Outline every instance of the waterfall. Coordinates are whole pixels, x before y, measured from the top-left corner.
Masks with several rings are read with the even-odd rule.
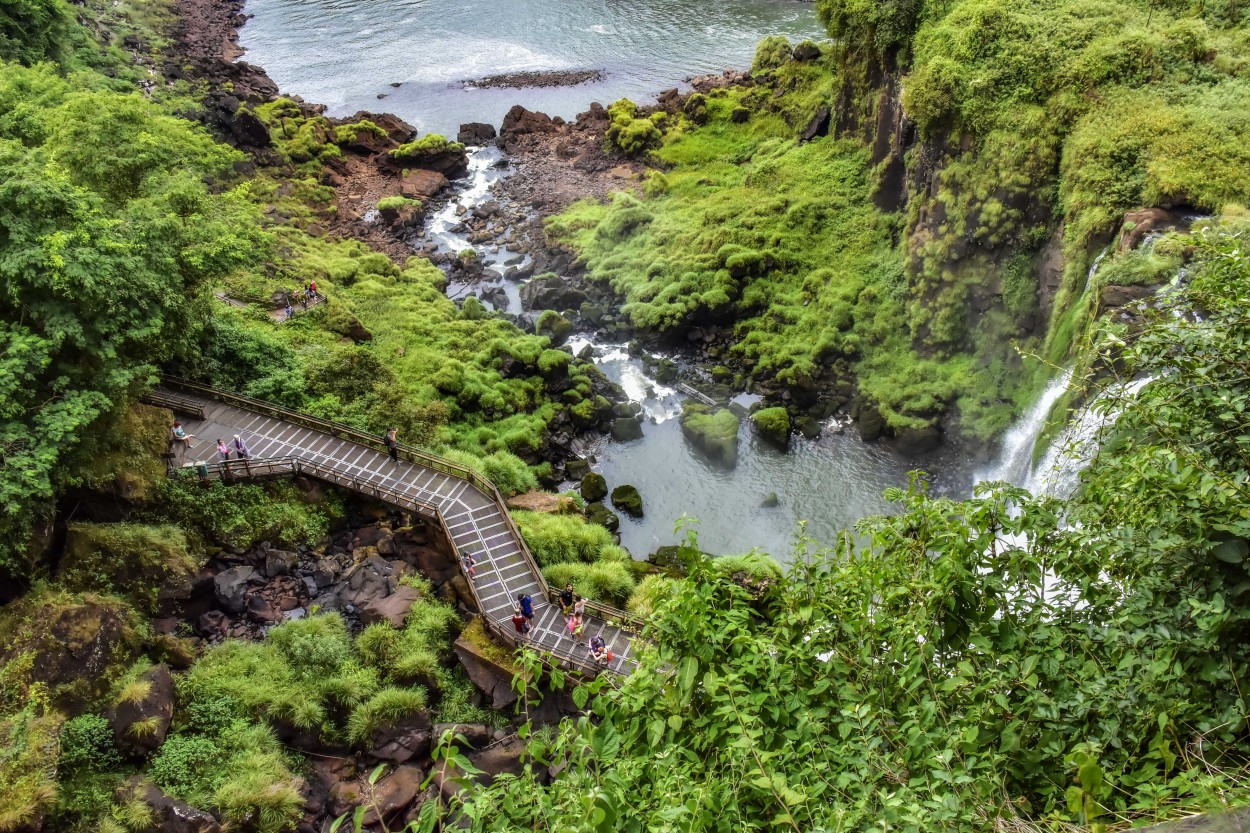
[[[1067,389],[1073,376],[1070,367],[1050,381],[1036,402],[1006,433],[999,456],[992,468],[978,473],[976,481],[1003,481],[1019,486],[1026,485],[1030,477],[1035,446],[1046,425],[1047,416],[1057,400]]]
[[[1108,432],[1115,425],[1126,406],[1152,379],[1146,378],[1113,384],[1098,394],[1065,429],[1063,433],[1049,448],[1036,468],[1029,475],[1022,485],[1035,494],[1042,494],[1063,499],[1070,497],[1077,487],[1081,472],[1092,462]]]

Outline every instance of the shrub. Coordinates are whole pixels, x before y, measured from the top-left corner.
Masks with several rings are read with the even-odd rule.
[[[638,584],[625,606],[626,610],[641,617],[646,617],[654,611],[659,603],[670,596],[672,579],[660,573],[653,573],[644,577]]]
[[[364,747],[368,745],[373,734],[377,729],[397,722],[426,708],[427,698],[425,690],[420,688],[408,688],[388,687],[380,690],[353,711],[348,722],[347,733],[350,740],[358,746]]]
[[[84,771],[103,771],[117,768],[121,765],[122,759],[114,744],[111,728],[103,717],[93,714],[82,714],[66,722],[61,730],[58,768],[63,774]]]
[[[600,525],[590,523],[578,516],[516,511],[513,516],[538,564],[543,567],[566,563],[592,563],[601,559],[608,551],[619,550],[611,533]]]
[[[770,35],[760,41],[756,48],[751,68],[751,73],[761,73],[775,69],[790,61],[792,54],[792,48],[787,38],[782,35]]]
[[[460,619],[451,605],[424,596],[415,602],[409,612],[403,629],[395,629],[387,623],[379,622],[366,627],[357,638],[356,646],[366,666],[376,669],[383,679],[392,684],[406,684],[414,682],[437,685],[442,664],[447,658],[449,637],[460,629]]]
[[[591,564],[575,563],[557,563],[543,569],[544,576],[550,585],[561,588],[571,581],[576,592],[588,598],[619,607],[625,605],[636,587],[636,583],[632,572],[627,564],[619,561],[606,561]]]
[[[148,777],[166,793],[199,807],[210,805],[216,792],[228,775],[229,755],[216,738],[207,735],[174,733],[168,736],[151,760],[147,770]]]
[[[104,524],[70,523],[68,527],[65,546],[58,573],[59,582],[69,589],[114,592],[124,596],[140,609],[150,613],[155,611],[158,591],[172,582],[189,580],[199,565],[199,559],[193,556],[183,531],[172,525],[148,526],[136,524]]]
[[[609,107],[609,115],[611,123],[605,134],[608,143],[618,148],[629,156],[638,156],[661,145],[663,136],[662,132],[653,120],[639,117],[637,105],[627,99],[620,99]]]

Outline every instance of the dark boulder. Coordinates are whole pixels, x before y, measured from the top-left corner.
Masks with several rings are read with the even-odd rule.
[[[744,107],[735,107],[730,114],[730,121],[734,123],[744,123],[748,121],[750,116],[750,111]]]
[[[555,274],[537,276],[520,290],[522,299],[530,309],[575,310],[588,301],[586,294],[565,279]]]
[[[614,439],[621,442],[626,442],[642,438],[643,433],[641,424],[637,418],[633,417],[626,417],[624,418],[617,418],[613,420],[611,428],[611,434]]]
[[[246,147],[265,148],[272,145],[272,140],[267,127],[257,114],[251,108],[243,107],[234,113],[231,123],[231,132],[238,143]]]
[[[831,110],[826,106],[821,106],[812,117],[800,135],[800,142],[802,143],[810,141],[815,138],[829,135],[831,120]]]
[[[875,403],[867,401],[861,401],[857,407],[856,424],[863,442],[873,442],[883,436],[885,429],[885,423],[878,407]]]
[[[819,46],[815,43],[809,40],[805,40],[794,47],[792,51],[792,56],[795,61],[808,61],[818,59],[821,55],[821,51]]]
[[[480,750],[494,741],[494,731],[484,724],[440,723],[433,726],[433,736],[436,741],[442,737],[445,732],[451,731],[455,735],[459,735],[464,739],[463,743],[457,742],[457,745],[462,747],[467,745],[469,749]]]
[[[158,787],[141,776],[136,775],[130,777],[118,790],[119,799],[124,803],[136,799],[148,807],[151,813],[151,823],[143,828],[151,833],[220,833],[221,827],[212,815],[168,796]]]
[[[373,785],[363,820],[364,827],[371,827],[381,822],[388,829],[398,829],[402,827],[411,807],[422,793],[421,786],[425,778],[423,770],[414,765],[402,765]]]
[[[459,131],[457,135],[457,141],[466,145],[483,146],[496,139],[497,135],[496,130],[491,124],[472,122],[460,125]]]
[[[123,690],[124,698],[107,711],[106,717],[113,734],[114,742],[118,749],[132,756],[142,758],[159,748],[166,736],[173,716],[174,686],[169,667],[160,663],[146,672]]]
[[[243,612],[246,601],[245,597],[248,589],[249,583],[255,581],[259,583],[260,577],[256,570],[249,566],[237,566],[221,572],[214,579],[214,591],[218,601],[224,610],[235,614]]]
[[[449,184],[447,177],[438,171],[416,168],[409,171],[400,181],[400,194],[406,198],[427,201],[438,193]]]
[[[590,472],[583,477],[579,485],[580,494],[588,503],[593,502],[600,501],[607,496],[608,492],[606,480],[601,474],[594,472]]]
[[[398,586],[394,593],[382,598],[373,597],[359,605],[359,614],[361,622],[366,625],[382,621],[386,621],[397,629],[403,627],[409,611],[421,593],[415,588],[407,586]]]

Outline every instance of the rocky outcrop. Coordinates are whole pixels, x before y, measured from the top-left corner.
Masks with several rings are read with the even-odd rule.
[[[483,146],[497,139],[497,132],[493,125],[482,123],[472,122],[460,125],[456,140],[463,144],[471,146]]]
[[[454,643],[453,650],[469,678],[489,701],[491,707],[497,710],[506,709],[516,702],[518,696],[512,687],[512,681],[517,669],[502,665],[491,655],[494,651],[479,644],[479,640],[474,638],[472,629],[467,629]],[[483,632],[478,628],[477,633]]]
[[[403,175],[400,181],[400,194],[406,198],[427,201],[448,185],[448,180],[443,174],[436,171],[416,168]]]
[[[370,739],[368,756],[377,760],[403,764],[415,758],[420,759],[428,754],[433,740],[440,735],[434,731],[428,712],[420,711],[406,717],[395,723],[380,727],[374,731]]]
[[[613,512],[601,501],[587,503],[585,515],[588,521],[604,527],[612,532],[618,531],[620,522],[619,516]]]
[[[550,309],[558,311],[577,310],[588,301],[588,295],[570,281],[555,274],[547,274],[536,277],[521,289],[522,300],[528,308],[538,310]]]

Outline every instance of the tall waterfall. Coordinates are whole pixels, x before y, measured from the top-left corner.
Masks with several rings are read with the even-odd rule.
[[[1046,427],[1047,416],[1057,400],[1067,389],[1073,376],[1070,367],[1061,373],[1049,383],[1033,406],[1012,427],[1005,435],[999,457],[992,467],[976,474],[977,481],[1003,481],[1020,486],[1025,486],[1030,478],[1036,442]]]

